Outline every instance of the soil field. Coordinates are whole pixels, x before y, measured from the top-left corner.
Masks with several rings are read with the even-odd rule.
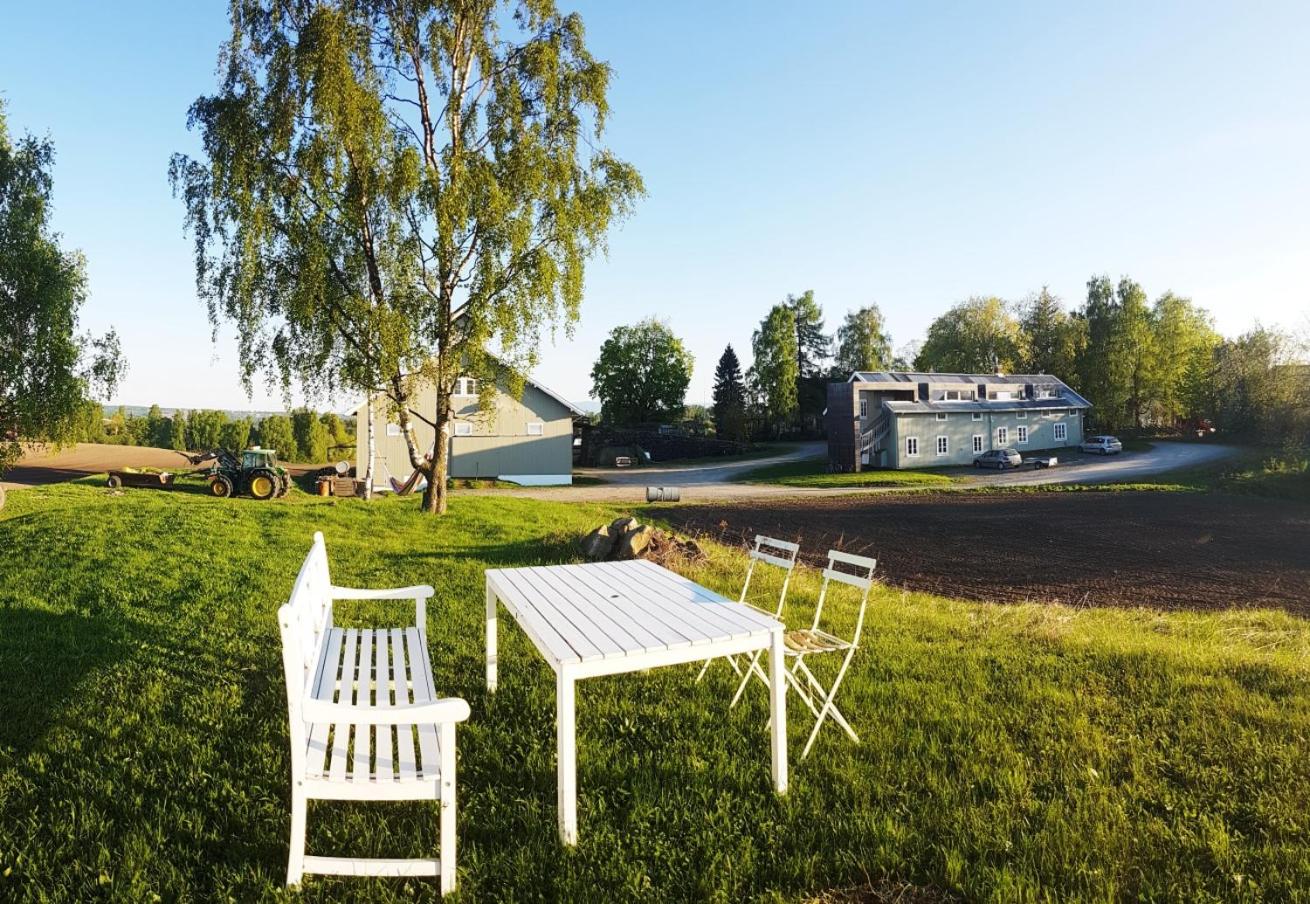
[[[121,445],[80,443],[60,450],[35,450],[21,459],[17,465],[5,474],[0,486],[13,489],[65,481],[103,473],[113,469],[136,468],[160,468],[184,474],[196,469],[182,453],[158,448]],[[325,466],[305,464],[285,465],[294,477],[301,477]]]
[[[1275,607],[1310,616],[1310,506],[1276,500],[1218,494],[1130,492],[1069,492],[1028,494],[913,494],[662,507],[658,514],[685,532],[745,545],[758,533],[801,542],[803,560],[820,565],[828,547],[877,557],[879,577],[888,584],[955,597],[995,601],[1054,601],[1075,605],[1205,609],[1240,607]]]

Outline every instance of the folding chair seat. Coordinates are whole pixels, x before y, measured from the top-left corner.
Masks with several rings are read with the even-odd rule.
[[[812,624],[809,628],[784,632],[783,653],[790,664],[785,667],[786,680],[815,716],[816,721],[801,754],[802,759],[808,754],[824,721],[830,717],[858,744],[859,737],[835,705],[836,695],[859,645],[876,563],[876,559],[830,550]],[[849,641],[820,627],[832,582],[852,587],[860,592],[859,604],[854,629]],[[806,658],[844,652],[841,664],[830,688],[825,689],[807,663]],[[838,564],[848,566],[852,571],[838,570]],[[756,660],[754,669],[763,677]]]
[[[799,550],[798,544],[757,534],[754,548],[749,551],[749,564],[747,574],[738,601],[774,618],[780,619],[787,595],[789,583]],[[777,604],[771,611],[746,600],[756,566],[759,562],[785,570]],[[735,706],[750,675],[749,669],[744,670],[735,656],[720,657],[727,661],[735,673],[742,678],[742,683],[731,703]],[[703,679],[713,659],[706,659],[695,681]]]

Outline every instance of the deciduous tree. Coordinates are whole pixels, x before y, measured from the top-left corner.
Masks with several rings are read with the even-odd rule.
[[[931,323],[927,337],[914,360],[916,369],[952,373],[989,373],[995,370],[1014,372],[1024,359],[1024,337],[1019,323],[1002,299],[994,297],[974,297],[951,308]]]
[[[550,0],[387,2],[380,0],[324,0],[312,4],[267,0],[232,0],[230,39],[221,52],[221,90],[194,103],[189,119],[204,140],[203,162],[176,155],[170,171],[196,241],[197,282],[215,325],[230,319],[237,327],[245,382],[262,370],[314,390],[341,387],[383,397],[402,428],[412,464],[428,478],[422,507],[433,512],[445,511],[452,393],[460,375],[481,376],[488,405],[501,378],[517,391],[545,332],[577,321],[586,262],[643,190],[638,173],[602,146],[611,69],[588,52],[580,17],[560,14]],[[432,425],[438,437],[430,460],[411,431],[413,417]],[[435,405],[427,412],[415,411],[417,393],[435,384]]]
[[[764,412],[777,433],[792,422],[798,409],[797,385],[799,374],[799,352],[794,314],[787,302],[774,306],[753,335],[752,346],[754,361],[750,370],[751,381],[763,405]]]
[[[593,395],[601,401],[603,421],[619,426],[660,422],[678,418],[682,414],[693,365],[693,358],[667,324],[651,317],[632,326],[620,326],[613,329],[603,345],[591,372]]]
[[[836,334],[837,348],[834,371],[835,376],[845,380],[853,371],[877,371],[892,367],[893,359],[890,335],[887,330],[884,317],[876,302],[847,313]]]
[[[76,440],[89,395],[112,392],[126,369],[115,332],[97,338],[77,335],[79,313],[87,295],[84,260],[79,253],[61,250],[59,235],[50,230],[49,219],[53,182],[51,174],[54,153],[52,143],[29,136],[13,141],[9,137],[4,109],[0,103],[0,474],[20,456],[19,439],[59,443]]]

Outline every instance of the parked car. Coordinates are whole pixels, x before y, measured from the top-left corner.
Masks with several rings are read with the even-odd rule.
[[[1007,448],[1005,449],[996,449],[985,452],[975,458],[973,462],[975,468],[989,467],[1002,470],[1010,468],[1018,468],[1022,463],[1022,457],[1016,449]]]
[[[1089,437],[1081,443],[1080,447],[1083,452],[1107,455],[1116,454],[1122,452],[1123,448],[1121,441],[1117,437],[1106,435]]]

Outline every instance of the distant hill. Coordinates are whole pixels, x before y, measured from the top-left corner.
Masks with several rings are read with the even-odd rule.
[[[144,417],[148,415],[151,406],[120,405],[111,405],[103,404],[102,409],[106,418],[113,417],[121,407],[127,416],[134,417]],[[276,415],[289,416],[290,412],[285,410],[273,411],[225,410],[224,413],[231,419],[249,418],[253,421],[257,422],[269,416]],[[160,406],[162,416],[170,417],[178,410],[192,411],[201,409],[188,408],[180,409]],[[353,417],[353,412],[340,416],[344,418]]]

